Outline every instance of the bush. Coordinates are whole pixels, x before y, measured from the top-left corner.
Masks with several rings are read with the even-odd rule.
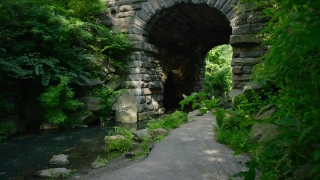
[[[171,129],[179,127],[182,123],[187,122],[187,114],[183,112],[179,111],[175,111],[174,113],[166,116],[162,119],[161,120],[151,119],[147,125],[149,131],[155,130],[153,129],[163,128],[167,130],[171,130]]]
[[[8,122],[6,123],[0,123],[0,141],[5,140],[9,135],[13,126],[12,122]]]
[[[126,152],[130,150],[133,146],[133,138],[134,136],[131,131],[130,131],[123,127],[114,127],[114,130],[110,131],[108,136],[105,137],[106,143],[106,145],[105,150],[108,152],[115,151]],[[116,138],[111,140],[110,138],[107,138],[111,136],[116,136]]]
[[[249,134],[250,132],[251,131],[246,128],[235,128],[229,129],[221,128],[217,128],[216,130],[217,134],[216,138],[218,142],[220,142],[226,144],[227,144],[237,152],[237,153],[242,152],[247,152],[253,147],[251,147],[253,143],[251,139]]]

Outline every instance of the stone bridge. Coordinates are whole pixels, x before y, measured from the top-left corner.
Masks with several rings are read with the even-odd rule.
[[[100,23],[113,26],[113,30],[128,34],[131,39],[134,43],[134,50],[131,55],[133,61],[128,71],[128,75],[126,79],[123,83],[123,87],[131,89],[135,96],[138,104],[138,120],[144,120],[151,116],[164,113],[165,108],[170,108],[177,107],[180,100],[182,100],[182,94],[190,95],[193,92],[203,91],[204,85],[205,61],[205,56],[209,50],[218,45],[229,44],[233,47],[233,52],[232,67],[233,77],[232,88],[234,92],[240,91],[248,80],[249,80],[253,65],[260,62],[258,58],[267,50],[259,45],[259,39],[254,35],[260,30],[263,25],[263,20],[259,18],[259,12],[254,12],[239,4],[237,0],[122,0],[114,1],[110,0],[106,2],[108,7],[108,12],[100,19]]]

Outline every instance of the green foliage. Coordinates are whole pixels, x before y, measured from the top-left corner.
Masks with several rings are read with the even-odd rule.
[[[218,108],[218,109],[215,110],[214,115],[216,115],[216,118],[217,124],[220,128],[221,127],[223,126],[223,122],[225,118],[225,114],[224,110]]]
[[[207,93],[199,92],[198,92],[193,93],[189,96],[188,96],[183,100],[178,103],[181,105],[181,109],[184,109],[185,106],[191,104],[192,108],[192,109],[199,108],[199,109],[201,113],[205,113],[207,111],[219,106],[220,101],[221,100],[213,98],[211,100],[210,97]]]
[[[316,0],[289,0],[285,1],[275,0],[268,1],[260,0],[245,0],[257,9],[263,8],[264,18],[268,19],[267,26],[261,33],[259,38],[263,40],[264,45],[271,45],[269,51],[264,57],[264,62],[260,65],[256,67],[254,75],[255,80],[262,84],[267,83],[273,84],[278,88],[279,96],[274,103],[279,109],[271,119],[265,121],[275,124],[279,126],[279,133],[277,137],[268,142],[262,143],[256,153],[253,160],[255,167],[262,171],[261,179],[297,179],[296,170],[307,164],[313,165],[314,167],[309,174],[304,174],[305,178],[314,179],[320,179],[320,162],[318,145],[320,137],[320,109],[320,98],[319,94],[320,80],[320,68],[319,53],[320,41],[318,37],[320,26],[319,20],[320,10],[320,1]]]
[[[152,119],[148,122],[147,126],[149,131],[151,131],[155,129],[162,128],[168,130],[168,131],[175,128],[179,127],[182,123],[187,122],[187,114],[183,112],[179,111],[176,111],[172,114],[168,115],[161,119],[160,120]]]
[[[115,129],[111,131],[110,130],[109,134],[106,138],[105,136],[106,144],[105,150],[108,152],[115,151],[126,152],[130,150],[133,146],[133,138],[134,136],[130,131],[123,127],[117,127],[119,126],[113,128]],[[113,136],[118,136],[117,138],[113,139],[108,138],[108,136]]]
[[[209,51],[206,57],[206,62],[205,83],[205,92],[211,95],[212,96],[219,97],[223,96],[225,92],[227,92],[231,90],[231,86],[232,76],[231,68],[232,52],[233,54],[232,47],[229,45],[223,45],[215,47],[213,49]]]
[[[243,94],[241,94],[235,97],[234,103],[235,107],[235,110],[243,112],[245,114],[254,115],[254,113],[257,113],[262,107],[270,104],[274,104],[275,101],[277,97],[277,93],[265,87],[265,89],[256,91],[257,90],[249,90],[247,91]]]
[[[90,79],[100,79],[99,72],[102,72],[106,61],[113,62],[118,69],[123,68],[127,61],[126,54],[132,45],[126,35],[113,32],[108,28],[101,24],[97,24],[99,14],[104,13],[106,9],[105,1],[95,0],[0,0],[0,81],[5,89],[1,89],[1,95],[6,94],[6,91],[10,91],[18,97],[22,97],[20,102],[18,102],[19,109],[25,109],[24,105],[36,105],[38,101],[29,101],[35,99],[42,94],[42,102],[47,110],[46,118],[50,119],[51,122],[58,123],[65,121],[68,116],[65,111],[73,110],[80,105],[69,97],[74,95],[55,92],[54,91],[62,76],[68,78],[68,87],[78,87],[83,85]],[[54,100],[52,96],[63,98],[65,95],[67,98],[66,102],[54,102],[59,100]],[[57,103],[65,107],[58,107]],[[5,105],[6,111],[9,105]]]
[[[112,111],[112,107],[117,97],[123,90],[124,89],[116,90],[112,89],[114,88],[106,87],[100,87],[93,90],[93,95],[99,98],[100,105],[102,110],[100,114],[101,118],[100,119],[102,123],[106,123],[105,120],[105,116],[113,115],[114,111]]]
[[[140,146],[142,149],[144,153],[143,155],[147,155],[150,151],[150,147],[153,142],[151,138],[144,138],[143,137],[142,142]]]
[[[51,86],[47,88],[45,92],[41,94],[40,98],[40,102],[41,102],[46,111],[46,117],[48,121],[54,124],[58,124],[62,123],[66,120],[68,119],[66,112],[71,111],[69,110],[74,111],[83,106],[83,105],[85,105],[77,100],[73,99],[74,95],[74,93],[70,87],[68,87],[68,79],[65,77],[61,77],[60,83],[56,86]]]
[[[5,123],[0,123],[0,141],[4,140],[9,136],[13,126],[13,123],[12,122],[9,122]]]
[[[250,150],[253,143],[250,138],[249,134],[250,132],[251,131],[246,128],[232,129],[225,129],[217,128],[216,130],[217,134],[216,139],[217,141],[222,143],[227,144],[237,152],[247,152]]]

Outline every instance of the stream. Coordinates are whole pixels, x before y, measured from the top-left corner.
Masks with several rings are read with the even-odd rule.
[[[30,133],[25,133],[18,136],[12,137],[6,141],[0,143],[0,179],[3,180],[10,179],[8,180],[23,179],[33,179],[31,176],[33,172],[56,167],[49,164],[49,161],[53,155],[62,154],[70,155],[69,156],[70,165],[64,166],[68,169],[79,171],[90,168],[90,163],[94,162],[98,157],[105,158],[106,154],[103,149],[104,145],[104,138],[115,125],[101,126],[89,126],[88,128],[64,130],[59,129],[57,130],[40,130]],[[146,122],[141,122],[133,129],[141,129],[145,127]]]

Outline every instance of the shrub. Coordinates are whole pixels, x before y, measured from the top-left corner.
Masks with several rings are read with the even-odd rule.
[[[117,127],[119,126],[115,127],[114,126],[114,130],[110,131],[108,136],[105,137],[106,142],[106,146],[105,149],[107,152],[115,151],[126,152],[130,150],[133,146],[133,139],[134,135],[130,131],[123,127]],[[115,139],[110,139],[109,137],[112,136],[116,136]]]

